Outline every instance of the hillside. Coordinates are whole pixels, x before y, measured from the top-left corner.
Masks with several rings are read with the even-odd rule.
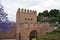
[[[38,38],[38,40],[60,40],[60,28],[59,28],[57,29],[56,29],[51,32],[46,33],[45,35]]]

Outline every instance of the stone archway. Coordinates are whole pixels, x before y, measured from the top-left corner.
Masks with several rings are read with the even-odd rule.
[[[38,32],[36,30],[32,30],[34,31],[31,31],[29,36],[29,40],[34,40],[32,39],[37,40]]]

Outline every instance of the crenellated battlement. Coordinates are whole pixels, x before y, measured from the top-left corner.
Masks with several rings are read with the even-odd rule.
[[[20,9],[20,8],[17,10],[20,10],[20,12],[25,13],[37,13],[37,11],[26,9],[22,9],[24,8]]]

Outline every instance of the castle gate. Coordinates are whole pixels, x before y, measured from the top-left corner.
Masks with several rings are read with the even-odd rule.
[[[16,33],[17,37],[16,35],[17,40],[33,40],[35,38],[36,40],[39,35],[40,37],[40,34],[44,34],[45,33],[51,29],[51,26],[49,29],[49,25],[46,23],[37,23],[37,12],[33,10],[19,9],[21,8],[19,8],[16,15],[16,27],[17,25],[16,29]]]
[[[36,40],[38,35],[37,31],[35,30],[34,30],[30,32],[29,39],[32,40],[32,39]]]

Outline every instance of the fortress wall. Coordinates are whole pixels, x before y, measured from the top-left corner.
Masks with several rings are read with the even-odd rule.
[[[47,22],[44,22],[44,23],[23,23],[23,24],[21,23],[19,24],[18,28],[17,28],[18,32],[20,32],[18,33],[18,36],[17,36],[19,40],[19,37],[18,36],[19,36],[19,33],[21,34],[21,39],[24,40],[24,39],[29,40],[29,36],[32,30],[33,31],[34,30],[37,31],[39,37],[40,35],[44,35],[46,32],[49,32],[49,31],[53,30],[53,27],[50,27],[50,25]],[[18,30],[19,29],[19,30]],[[23,38],[24,38],[24,39]]]
[[[32,24],[34,23],[29,24],[25,23],[24,25],[23,23],[23,29],[21,29],[25,31],[24,32],[30,31],[29,32],[33,30],[37,30],[40,34],[46,34],[44,33],[49,32],[53,30],[55,28],[51,26],[50,27],[49,23],[45,22],[46,23],[38,23]]]
[[[8,32],[6,32],[0,31],[0,39],[7,39],[5,38],[9,39],[16,38],[16,25],[12,25],[14,26],[11,26]]]

